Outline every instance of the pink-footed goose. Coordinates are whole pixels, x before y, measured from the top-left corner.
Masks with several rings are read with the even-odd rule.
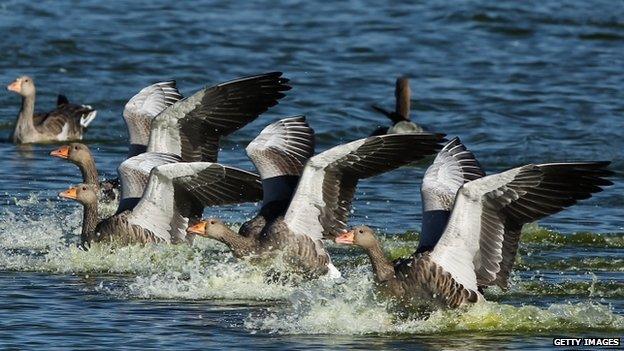
[[[56,109],[46,113],[40,114],[35,114],[35,105],[36,91],[34,81],[31,77],[25,76],[21,76],[7,86],[7,90],[17,93],[22,96],[22,104],[15,127],[11,137],[11,141],[17,144],[28,143],[41,143],[74,140],[81,140],[85,130],[96,116],[97,112],[88,105],[79,105],[71,104],[65,96],[61,95],[58,96]]]
[[[556,213],[601,190],[612,183],[605,178],[613,173],[605,168],[610,162],[583,162],[571,163],[531,164],[470,181],[455,167],[441,167],[442,172],[437,172],[439,184],[449,179],[463,179],[464,184],[457,191],[452,212],[440,239],[431,250],[391,262],[386,258],[373,230],[365,226],[356,227],[336,238],[337,243],[361,246],[366,251],[371,261],[376,282],[382,292],[408,305],[417,306],[454,308],[479,301],[484,299],[477,286],[497,285],[505,289],[513,266],[523,225]],[[449,164],[456,164],[457,160],[448,157]],[[459,182],[446,182],[451,187]]]
[[[223,205],[251,201],[258,201],[262,196],[262,189],[259,176],[249,172],[215,163],[203,162],[165,164],[154,167],[149,178],[149,182],[138,204],[131,210],[127,210],[100,221],[98,213],[97,188],[92,184],[80,184],[60,193],[60,197],[76,200],[84,206],[81,246],[86,249],[94,242],[108,242],[120,245],[155,243],[192,243],[193,236],[186,233],[189,220],[193,221],[199,219],[205,206]]]
[[[224,242],[239,256],[250,255],[272,255],[282,252],[287,264],[296,272],[312,277],[329,273],[333,277],[341,275],[332,264],[322,242],[323,238],[333,239],[345,229],[356,187],[359,179],[371,177],[399,167],[434,153],[440,148],[439,144],[443,139],[443,135],[425,133],[421,134],[399,134],[370,137],[334,147],[309,159],[285,214],[266,224],[262,231],[261,235],[245,237],[234,232],[217,219],[207,219],[189,228],[189,232]]]
[[[185,99],[179,100],[180,95],[175,87],[175,82],[158,83],[144,89],[127,104],[124,114],[131,138],[130,154],[141,151],[141,146],[145,141],[146,120],[150,122],[149,139],[144,153],[140,153],[125,160],[118,168],[121,184],[121,201],[117,212],[119,213],[134,207],[142,195],[152,168],[164,164],[179,162],[203,161],[216,162],[220,137],[230,134],[248,124],[269,108],[277,104],[279,99],[285,96],[283,92],[289,90],[288,80],[282,77],[279,71],[259,75],[241,78],[206,88]]]
[[[372,135],[394,134],[409,133],[414,133],[425,132],[422,127],[411,121],[410,114],[411,96],[411,92],[408,78],[404,77],[400,77],[396,80],[395,89],[395,111],[389,111],[377,105],[372,105],[373,109],[383,114],[390,119],[394,124],[390,127],[380,127],[374,131]]]

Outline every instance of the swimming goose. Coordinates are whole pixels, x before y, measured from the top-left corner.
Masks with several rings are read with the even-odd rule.
[[[333,239],[345,228],[357,184],[360,179],[371,177],[402,166],[436,152],[444,135],[425,133],[421,134],[409,134],[376,136],[358,140],[332,148],[309,159],[285,214],[266,224],[258,237],[239,235],[214,217],[200,222],[187,230],[191,233],[221,241],[231,248],[236,256],[261,255],[283,252],[287,263],[295,271],[312,277],[330,273],[330,277],[340,274],[333,265],[321,242],[323,238]]]
[[[373,109],[383,114],[393,122],[393,126],[389,127],[380,127],[374,131],[372,135],[394,134],[409,133],[414,133],[425,132],[422,127],[411,121],[410,116],[411,93],[408,78],[404,77],[401,77],[396,80],[395,89],[395,111],[389,111],[377,105],[372,105]]]
[[[571,163],[530,164],[468,182],[462,185],[456,195],[452,213],[441,237],[432,250],[392,262],[386,258],[372,230],[365,226],[356,227],[336,238],[337,243],[361,246],[366,251],[372,263],[376,282],[383,292],[409,305],[422,306],[432,306],[454,308],[484,300],[477,286],[497,285],[504,289],[508,287],[508,278],[514,262],[523,225],[559,212],[583,199],[587,199],[604,187],[613,184],[604,178],[613,174],[605,168],[611,162],[582,162]]]
[[[25,76],[21,76],[7,86],[7,90],[14,92],[22,96],[22,104],[15,127],[11,138],[12,142],[17,144],[28,143],[40,143],[73,140],[81,140],[85,130],[96,116],[97,112],[87,105],[79,105],[71,104],[65,96],[61,95],[58,96],[56,109],[43,114],[35,114],[35,101],[36,91],[34,81],[31,77]]]
[[[110,242],[120,245],[155,243],[192,243],[193,236],[186,233],[188,222],[199,218],[205,206],[225,205],[258,200],[262,197],[261,183],[258,175],[238,169],[208,162],[192,162],[190,163],[176,163],[157,166],[151,172],[148,185],[140,200],[134,209],[124,211],[98,222],[98,212],[97,189],[93,184],[80,184],[60,193],[59,196],[77,201],[84,207],[81,241],[82,247],[87,248],[93,242]]]

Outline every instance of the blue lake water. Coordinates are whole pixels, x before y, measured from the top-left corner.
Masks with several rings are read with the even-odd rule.
[[[331,246],[330,251],[347,280],[339,285],[318,281],[292,285],[266,282],[262,271],[232,258],[219,244],[197,239],[195,247],[140,247],[82,252],[72,248],[80,229],[81,209],[74,203],[59,200],[55,194],[81,179],[77,168],[47,155],[53,146],[21,146],[0,142],[0,348],[109,349],[117,345],[130,349],[228,349],[232,348],[295,349],[353,348],[358,349],[485,349],[550,349],[553,335],[622,335],[624,328],[624,73],[624,3],[607,1],[471,1],[402,3],[365,1],[198,2],[133,1],[30,2],[1,0],[0,5],[0,73],[4,84],[25,73],[37,80],[37,109],[51,109],[59,92],[98,109],[98,116],[86,136],[102,175],[112,176],[126,153],[126,131],[121,115],[125,102],[143,86],[174,77],[185,96],[205,85],[275,69],[284,72],[294,87],[279,105],[224,141],[220,162],[251,169],[243,148],[266,124],[288,115],[305,114],[317,134],[317,152],[366,135],[387,121],[369,108],[373,102],[392,108],[394,79],[400,74],[411,77],[413,119],[432,130],[460,137],[490,173],[532,162],[611,160],[615,184],[593,198],[526,229],[510,292],[491,289],[485,296],[493,302],[461,312],[438,312],[428,320],[399,316],[373,295],[370,268],[360,251]],[[408,253],[418,242],[405,232],[420,230],[420,184],[427,161],[359,183],[351,224],[366,223],[380,229],[390,254]],[[0,93],[0,138],[7,140],[20,104],[16,94]],[[253,204],[205,210],[239,224],[255,210]]]

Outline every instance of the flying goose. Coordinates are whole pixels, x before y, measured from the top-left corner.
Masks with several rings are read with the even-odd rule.
[[[124,211],[98,222],[98,212],[97,189],[93,184],[80,184],[60,193],[59,196],[77,201],[84,207],[81,241],[82,247],[87,248],[93,242],[111,242],[118,245],[125,245],[155,243],[167,243],[176,244],[185,242],[192,243],[193,237],[186,234],[186,230],[189,220],[198,220],[205,206],[225,205],[249,201],[258,201],[262,196],[262,187],[258,175],[238,169],[208,162],[192,162],[190,163],[176,163],[157,166],[151,172],[148,185],[140,200],[134,209]]]
[[[400,134],[369,137],[334,147],[309,159],[285,214],[266,224],[259,236],[242,237],[215,218],[204,220],[189,228],[188,232],[221,241],[230,247],[236,256],[261,255],[283,252],[287,263],[295,271],[310,276],[317,276],[328,273],[332,276],[339,276],[323,246],[322,239],[327,238],[333,239],[345,229],[356,187],[359,179],[368,178],[399,167],[436,152],[444,135],[425,133],[421,134]]]
[[[411,121],[410,116],[411,93],[409,85],[409,81],[407,77],[400,77],[396,80],[395,89],[395,111],[389,111],[377,105],[372,105],[373,109],[383,114],[393,122],[393,126],[389,127],[380,127],[374,131],[372,135],[411,133],[425,132],[422,127]]]
[[[69,103],[68,99],[63,95],[58,96],[56,109],[43,114],[35,114],[35,103],[36,91],[34,81],[31,77],[25,76],[21,76],[7,86],[7,90],[14,92],[22,96],[22,104],[15,127],[11,139],[14,144],[31,143],[41,143],[72,140],[81,140],[85,130],[96,116],[97,112],[88,105],[77,105]]]
[[[398,299],[406,304],[454,308],[479,301],[484,299],[477,286],[497,285],[504,289],[508,287],[508,278],[514,262],[523,225],[559,212],[580,200],[588,198],[612,183],[604,178],[613,174],[605,168],[611,162],[581,162],[569,163],[530,164],[503,172],[466,182],[458,190],[452,212],[440,239],[431,250],[415,254],[408,258],[391,262],[385,257],[372,229],[365,226],[356,227],[336,238],[337,243],[361,246],[366,251],[372,263],[375,279],[382,292]],[[440,180],[461,177],[456,169],[450,168],[438,174]]]

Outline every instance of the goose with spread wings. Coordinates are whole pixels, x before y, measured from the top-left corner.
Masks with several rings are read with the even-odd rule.
[[[392,262],[387,259],[371,228],[364,226],[356,227],[336,238],[337,243],[362,246],[371,260],[376,281],[382,292],[410,305],[454,308],[484,299],[477,286],[497,285],[506,289],[516,255],[523,225],[559,212],[596,193],[612,183],[606,178],[613,173],[606,169],[609,162],[579,162],[573,163],[530,164],[500,173],[471,180],[460,174],[455,167],[445,167],[447,171],[438,174],[439,180],[464,178],[464,183],[457,191],[451,215],[439,240],[432,249]],[[447,162],[457,163],[452,157]]]
[[[287,84],[288,80],[282,77],[280,71],[241,78],[203,89],[184,100],[176,87],[175,81],[160,82],[144,88],[126,104],[124,115],[130,138],[130,157],[118,167],[122,189],[120,206],[118,212],[132,208],[139,200],[147,183],[150,171],[154,166],[171,163],[199,161],[216,162],[220,137],[227,135],[246,125],[278,102],[290,88]],[[83,182],[93,184],[97,183],[97,170],[92,156],[87,146],[77,143],[64,146],[52,152],[51,155],[69,160],[78,165],[83,173]]]
[[[333,239],[345,229],[358,181],[386,172],[435,153],[441,146],[443,135],[423,133],[424,134],[399,134],[370,137],[334,147],[311,158],[306,164],[296,189],[284,216],[279,217],[266,225],[258,237],[244,237],[235,233],[217,219],[213,218],[202,221],[187,230],[192,233],[222,241],[232,248],[239,247],[242,253],[258,255],[282,253],[286,263],[293,271],[312,277],[329,273],[332,277],[340,274],[332,264],[322,242],[324,238]]]
[[[256,215],[242,225],[237,233],[225,229],[221,235],[211,238],[224,242],[232,251],[235,256],[241,258],[249,255],[260,246],[260,236],[264,228],[276,219],[285,215],[305,165],[309,158],[313,156],[315,139],[314,131],[307,123],[304,116],[296,116],[279,120],[265,127],[259,135],[247,146],[246,151],[262,178],[263,192],[262,206]],[[205,231],[200,231],[200,235],[204,235]]]
[[[131,210],[127,210],[100,221],[98,213],[97,188],[92,184],[80,184],[60,193],[61,197],[74,200],[82,204],[84,208],[81,238],[82,247],[87,248],[94,242],[111,242],[118,245],[125,245],[155,243],[192,243],[193,236],[186,233],[189,221],[197,220],[201,215],[204,207],[239,203],[250,201],[258,201],[262,196],[262,189],[259,176],[246,171],[209,162],[192,162],[165,164],[154,167],[150,173],[149,182],[138,204]]]
[[[152,119],[165,109],[183,98],[176,86],[176,82],[172,80],[156,83],[144,88],[126,103],[123,113],[129,136],[130,142],[128,158],[132,157],[147,151],[147,144],[149,140],[150,126]],[[118,198],[119,178],[100,181],[96,164],[93,156],[88,146],[81,143],[71,143],[60,147],[50,152],[51,156],[67,160],[76,165],[80,169],[84,183],[97,187],[100,200],[104,202],[111,202]]]

